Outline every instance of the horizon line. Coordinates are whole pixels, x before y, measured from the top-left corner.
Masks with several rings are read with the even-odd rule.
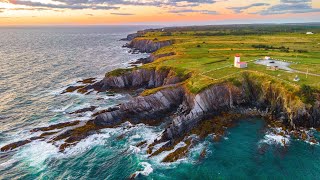
[[[227,23],[229,22],[223,23],[205,23],[201,24],[197,23],[192,23],[180,24],[180,26],[177,22],[177,25],[171,24],[173,25],[166,25],[163,23],[155,24],[157,23],[139,24],[130,23],[126,24],[71,24],[73,23],[67,24],[9,24],[5,25],[0,23],[0,27],[47,27],[58,26],[62,27],[63,26],[67,27],[78,26],[115,26],[153,26],[170,27],[199,26],[208,26],[237,25],[270,25],[274,24],[275,25],[279,25],[283,24],[284,25],[303,24],[319,24],[320,26],[320,21],[301,22],[297,21],[298,22],[261,22],[263,23],[257,22],[245,23],[241,22],[237,23],[238,22]],[[181,22],[179,23],[183,23],[185,22]]]

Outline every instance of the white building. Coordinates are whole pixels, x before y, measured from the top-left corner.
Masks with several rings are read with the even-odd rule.
[[[240,55],[237,54],[235,57],[234,63],[234,67],[239,68],[247,68],[248,66],[249,65],[245,62],[241,62]]]

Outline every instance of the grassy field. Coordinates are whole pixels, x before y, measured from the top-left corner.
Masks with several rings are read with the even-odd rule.
[[[171,46],[165,47],[155,53],[159,54],[175,52],[176,56],[165,57],[145,66],[163,66],[174,67],[180,73],[192,73],[192,77],[188,80],[187,84],[191,91],[197,92],[210,85],[225,79],[236,76],[245,71],[262,73],[266,75],[293,86],[299,86],[305,84],[320,90],[320,76],[310,75],[306,76],[305,72],[307,72],[320,75],[320,33],[306,36],[305,31],[301,32],[275,32],[268,34],[256,34],[251,31],[242,35],[238,33],[234,34],[226,29],[223,30],[224,34],[219,34],[219,30],[209,31],[190,31],[186,30],[170,30],[170,33],[158,31],[150,32],[146,33],[142,38],[147,39],[151,39],[155,41],[169,40],[174,40],[175,43]],[[265,66],[254,64],[255,59],[262,58],[267,55],[273,58],[291,62],[295,62],[289,67],[302,72],[287,72],[282,70],[274,71],[267,70]],[[237,69],[232,66],[235,54],[241,54],[241,61],[245,61],[249,63],[249,67],[245,69]],[[292,81],[297,74],[301,80],[298,82]],[[259,45],[263,45],[274,48],[255,48]],[[319,27],[315,27],[314,32],[319,30]],[[309,31],[313,31],[311,26]]]

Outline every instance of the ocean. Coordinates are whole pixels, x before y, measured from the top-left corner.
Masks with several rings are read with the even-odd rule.
[[[0,179],[127,179],[134,173],[140,174],[137,179],[319,179],[320,169],[320,147],[287,137],[284,144],[280,137],[266,130],[267,126],[262,119],[244,119],[239,121],[235,127],[228,129],[225,137],[219,142],[213,142],[211,136],[193,147],[185,158],[173,163],[162,163],[161,161],[169,152],[165,152],[149,159],[145,149],[136,148],[136,144],[145,140],[150,143],[163,133],[164,127],[153,127],[142,124],[130,127],[126,123],[122,127],[111,129],[104,129],[101,133],[90,136],[62,154],[56,146],[42,141],[35,141],[30,144],[9,152],[0,152]],[[29,132],[32,128],[76,120],[86,121],[91,118],[92,112],[83,113],[80,117],[69,113],[86,107],[98,106],[101,110],[130,100],[131,95],[124,93],[118,93],[112,96],[104,93],[85,95],[76,93],[66,94],[60,94],[68,86],[77,84],[79,80],[92,77],[103,78],[105,73],[114,69],[129,67],[128,63],[149,55],[147,54],[130,54],[128,49],[121,47],[126,42],[118,40],[129,34],[147,27],[140,26],[94,26],[62,27],[0,27],[0,147],[36,135]],[[206,158],[200,158],[200,153],[206,148]],[[117,138],[124,133],[124,139]],[[316,138],[320,136],[315,132]]]

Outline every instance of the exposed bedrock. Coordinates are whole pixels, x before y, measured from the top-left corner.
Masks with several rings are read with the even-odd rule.
[[[173,41],[171,40],[159,41],[155,41],[148,39],[133,39],[131,42],[124,46],[130,48],[137,50],[142,53],[150,53],[154,52],[163,47],[168,46],[173,44]]]
[[[180,115],[173,119],[172,123],[166,130],[163,136],[163,141],[171,140],[179,138],[188,132],[200,122],[200,121],[218,114],[223,111],[227,112],[227,111],[232,109],[239,105],[248,103],[248,101],[241,89],[236,87],[225,84],[226,85],[219,85],[211,87],[200,93],[196,95],[190,94],[186,94],[183,103],[179,106]]]
[[[128,34],[126,38],[120,39],[123,41],[131,41],[136,38],[144,34],[138,33],[131,33],[133,34]]]
[[[182,103],[184,96],[184,91],[182,87],[172,87],[165,89],[159,91],[155,93],[148,96],[140,96],[135,98],[131,101],[127,103],[122,104],[118,110],[98,115],[94,120],[94,123],[99,126],[114,126],[126,121],[130,121],[132,123],[141,123],[141,122],[152,125],[153,124],[159,124],[164,118],[168,117],[172,113],[177,111],[178,106]]]
[[[231,112],[244,113],[238,110],[255,107],[259,110],[258,111],[270,118],[274,119],[281,120],[282,124],[292,129],[300,127],[314,127],[316,128],[320,126],[320,105],[319,96],[316,96],[316,100],[313,104],[304,103],[298,95],[288,90],[279,83],[268,81],[261,82],[261,79],[244,73],[242,80],[237,83],[231,82],[226,82],[210,86],[197,94],[191,94],[181,83],[173,84],[178,80],[172,80],[171,76],[176,77],[174,72],[170,70],[161,70],[161,72],[154,70],[141,69],[113,77],[115,78],[107,77],[104,81],[106,87],[128,88],[155,87],[160,87],[148,95],[135,97],[130,101],[122,104],[116,108],[104,112],[98,113],[96,117],[85,124],[81,126],[77,125],[76,129],[70,129],[65,131],[61,134],[50,134],[51,142],[65,140],[65,143],[59,146],[62,151],[66,148],[74,145],[81,140],[92,134],[96,133],[101,129],[114,127],[128,121],[134,124],[143,123],[151,125],[157,125],[169,119],[171,123],[165,130],[160,140],[156,140],[155,144],[170,141],[165,146],[173,146],[179,141],[185,139],[192,129],[196,127],[201,123],[223,113]],[[32,141],[28,140],[12,144],[2,148],[1,150],[8,150],[16,148]],[[41,131],[46,131],[46,128],[42,128]]]
[[[166,141],[180,138],[188,132],[200,122],[220,113],[231,111],[236,112],[240,109],[244,108],[255,107],[260,110],[261,114],[268,115],[269,118],[282,120],[283,124],[293,129],[297,127],[320,127],[320,105],[319,97],[313,105],[303,103],[298,96],[272,83],[262,85],[258,80],[250,79],[246,74],[241,86],[236,86],[231,83],[228,83],[217,85],[210,87],[196,95],[190,94],[186,94],[183,102],[178,109],[182,112],[180,115],[173,119],[172,124],[168,127],[164,133],[161,141]]]
[[[123,89],[154,88],[171,84],[175,84],[182,81],[189,77],[181,77],[177,76],[175,72],[169,69],[145,69],[135,69],[134,70],[128,69],[118,70],[107,73],[105,78],[101,81],[87,87],[88,89],[93,88],[100,91],[105,91],[111,89]]]
[[[175,55],[175,53],[173,52],[169,52],[171,53],[157,54],[152,54],[148,57],[146,58],[142,58],[138,59],[136,62],[130,63],[133,64],[147,64],[155,61],[156,60],[161,58]]]

